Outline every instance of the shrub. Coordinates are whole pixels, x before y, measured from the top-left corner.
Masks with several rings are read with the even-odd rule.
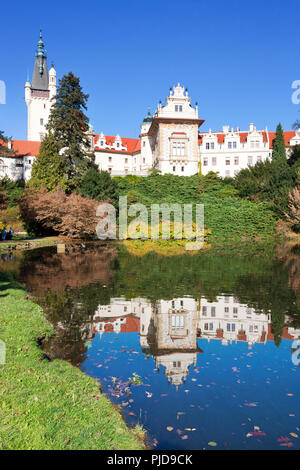
[[[20,201],[20,209],[22,218],[26,225],[29,232],[38,235],[46,235],[59,234],[71,238],[87,238],[95,236],[96,224],[97,224],[96,211],[98,205],[97,201],[92,200],[73,193],[71,195],[67,195],[60,189],[49,194],[44,188],[37,192],[27,189],[22,197]]]
[[[117,183],[113,180],[111,178],[110,174],[106,171],[99,171],[98,167],[93,163],[84,176],[81,183],[79,190],[82,196],[86,197],[100,201],[110,199],[114,203],[117,199]]]

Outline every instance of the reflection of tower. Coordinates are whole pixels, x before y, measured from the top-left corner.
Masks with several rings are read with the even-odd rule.
[[[202,352],[197,346],[197,302],[193,299],[187,298],[169,300],[167,301],[162,300],[157,302],[151,324],[152,334],[148,335],[152,353],[154,357],[157,367],[161,366],[165,367],[165,374],[170,382],[177,387],[185,380],[188,374],[189,367],[192,365],[196,368],[197,358],[197,353]]]

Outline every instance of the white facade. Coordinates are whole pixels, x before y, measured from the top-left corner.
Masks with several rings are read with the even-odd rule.
[[[167,173],[184,176],[190,176],[200,172],[205,175],[212,171],[218,173],[222,177],[235,177],[241,169],[272,158],[272,147],[275,134],[267,129],[257,130],[254,124],[250,123],[248,131],[241,131],[224,125],[221,132],[214,132],[210,131],[203,133],[198,129],[204,121],[198,117],[198,106],[192,107],[190,98],[187,91],[179,84],[171,89],[164,107],[160,102],[153,117],[148,113],[142,124],[139,139],[133,139],[107,137],[102,133],[95,137],[95,143],[94,147],[97,163],[100,169],[109,171],[112,176],[123,176],[130,174],[145,176],[155,169],[159,170],[163,175]],[[288,156],[292,146],[300,143],[300,130],[283,132]],[[126,145],[127,141],[131,141],[131,146]]]
[[[170,300],[161,300],[151,303],[148,299],[140,298],[128,300],[124,298],[112,298],[109,305],[99,305],[93,319],[93,328],[94,334],[113,333],[117,334],[135,332],[139,334],[142,351],[147,355],[153,355],[157,368],[164,367],[164,373],[169,381],[177,387],[181,385],[189,373],[190,367],[195,367],[197,362],[197,354],[203,353],[198,345],[198,339],[209,341],[218,341],[225,347],[236,342],[244,342],[250,350],[255,343],[265,344],[269,341],[274,341],[271,326],[271,313],[262,313],[240,302],[232,295],[220,295],[212,302],[205,298],[195,299],[189,297],[177,298]],[[300,338],[300,330],[285,326],[282,337],[291,340]],[[284,322],[288,324],[288,316]]]
[[[96,135],[91,128],[88,132],[92,149],[95,154],[95,161],[100,170],[108,171],[112,176],[136,175],[147,176],[154,168],[163,174],[167,173],[182,176],[190,176],[200,172],[205,175],[212,171],[217,173],[222,177],[234,177],[241,169],[272,157],[272,144],[275,134],[267,129],[259,130],[251,123],[247,131],[234,130],[225,125],[221,132],[201,132],[200,127],[205,120],[199,118],[197,102],[194,106],[187,90],[179,84],[170,89],[165,105],[160,102],[153,116],[149,112],[140,127],[140,135],[136,139],[114,136]],[[44,44],[41,33],[35,60],[32,82],[27,81],[25,85],[25,100],[27,107],[27,143],[31,145],[27,152],[17,149],[17,158],[0,156],[0,179],[3,174],[12,179],[29,179],[31,174],[31,163],[40,150],[36,143],[41,142],[46,132],[46,127],[56,91],[56,72],[53,65],[48,72]],[[292,146],[300,143],[300,130],[284,132],[286,147],[288,155]],[[23,141],[12,141],[13,148],[19,147],[16,143]]]

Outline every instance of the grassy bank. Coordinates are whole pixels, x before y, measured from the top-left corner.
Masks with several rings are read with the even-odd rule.
[[[0,338],[6,345],[6,363],[0,366],[0,449],[140,449],[144,446],[134,431],[127,428],[120,414],[105,395],[101,394],[98,383],[67,362],[57,360],[50,362],[42,359],[42,353],[37,343],[37,337],[52,334],[52,327],[46,320],[44,314],[39,306],[25,298],[26,294],[18,284],[0,276]]]

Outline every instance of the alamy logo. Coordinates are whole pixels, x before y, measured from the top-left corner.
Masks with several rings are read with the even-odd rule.
[[[151,204],[150,210],[144,205],[139,203],[128,205],[126,196],[119,197],[119,216],[117,225],[117,212],[115,207],[108,203],[102,203],[98,206],[96,215],[101,218],[97,226],[96,231],[98,238],[102,240],[115,239],[119,238],[121,240],[131,239],[156,240],[162,239],[189,240],[185,247],[186,250],[198,250],[203,248],[204,244],[204,204],[170,204]]]
[[[292,99],[292,103],[298,105],[300,102],[300,80],[294,80],[292,84],[291,88],[296,90],[292,93],[292,94],[291,101]]]
[[[294,365],[299,366],[300,364],[300,340],[294,340],[291,347],[292,355],[292,361]]]
[[[4,81],[0,80],[0,104],[6,104],[6,86]]]
[[[1,365],[5,364],[6,358],[6,347],[5,343],[1,340],[0,341],[0,365]]]

